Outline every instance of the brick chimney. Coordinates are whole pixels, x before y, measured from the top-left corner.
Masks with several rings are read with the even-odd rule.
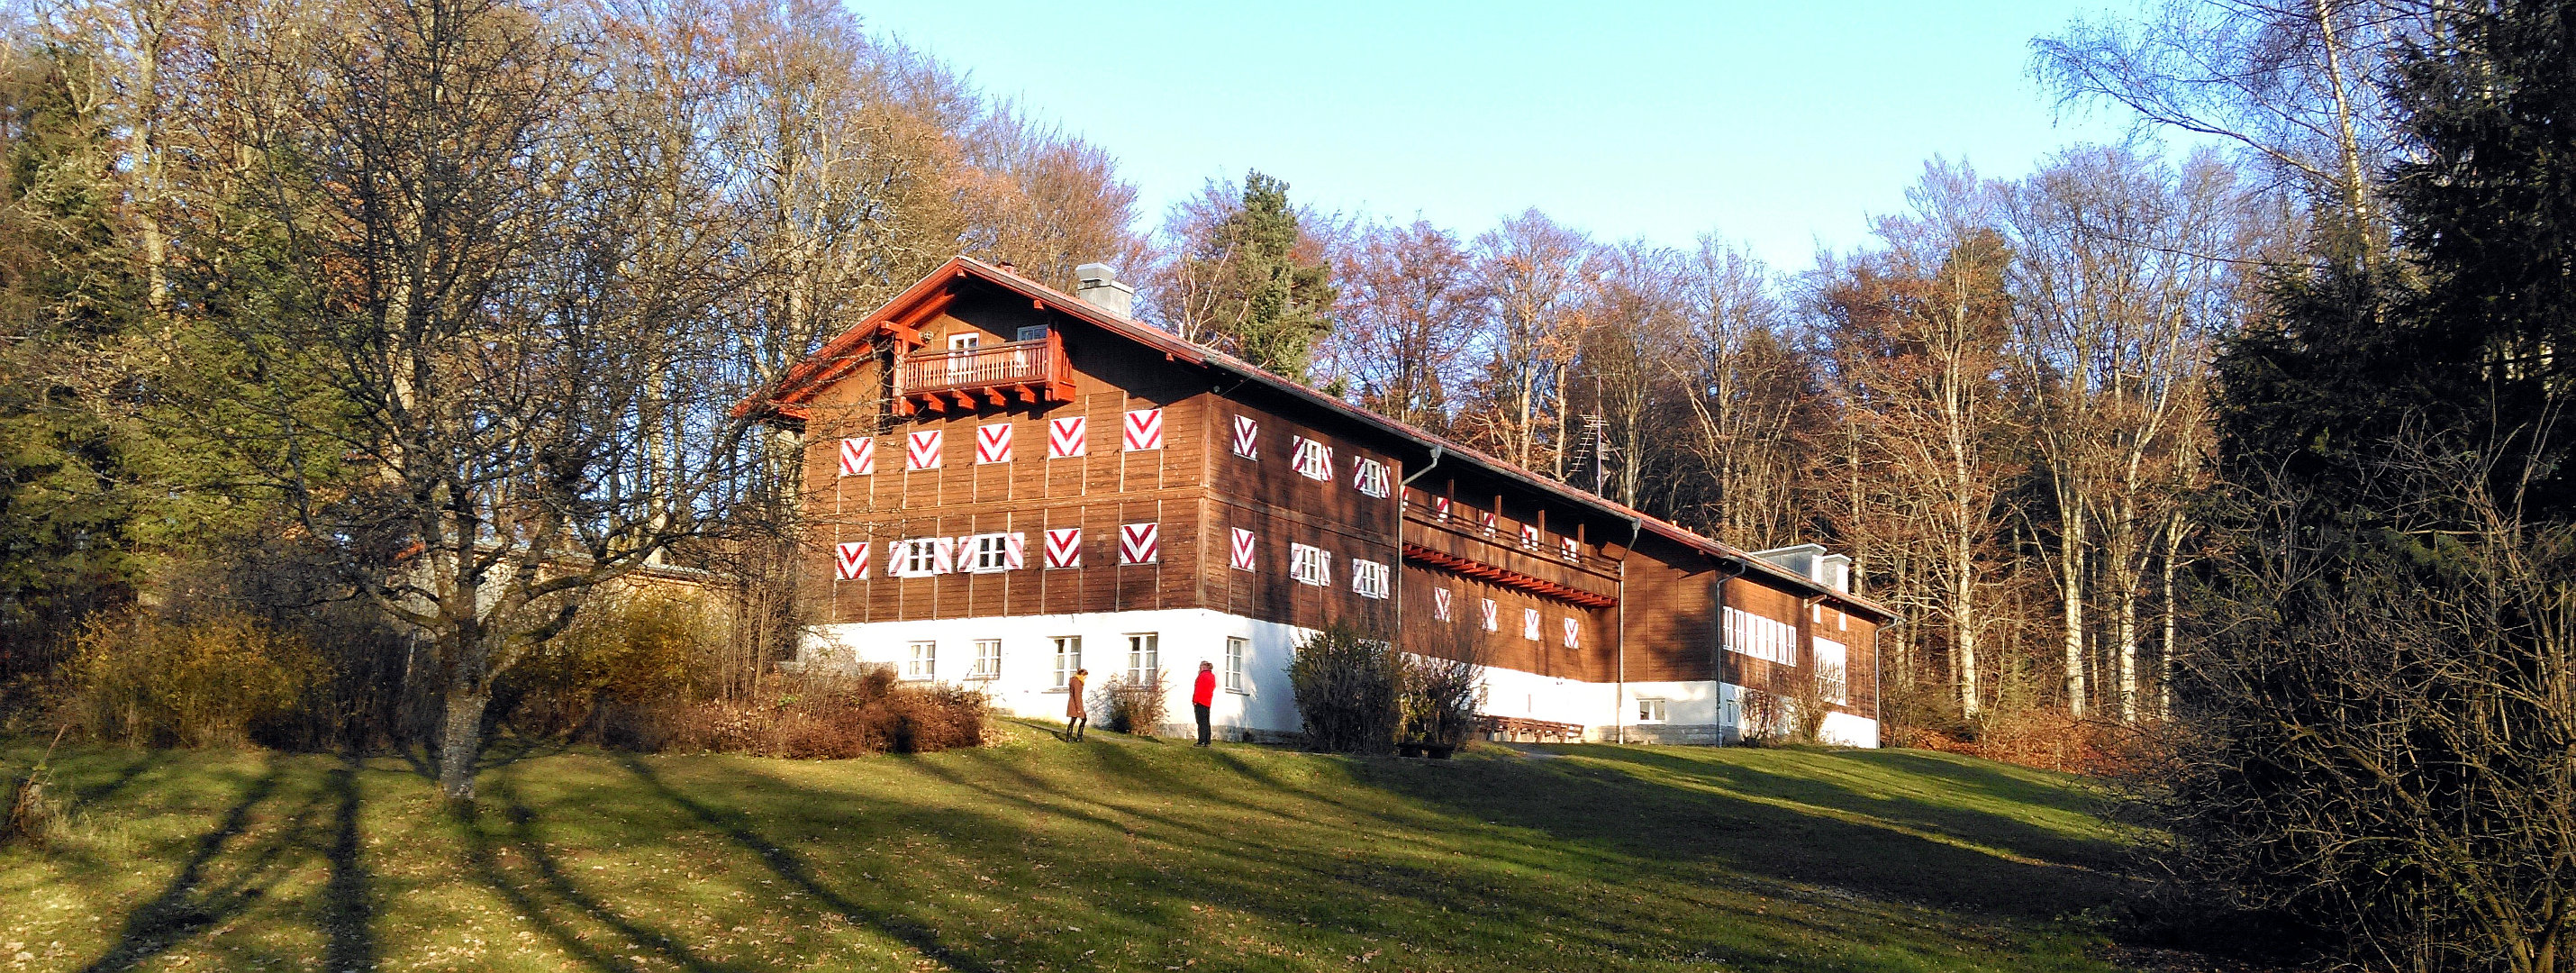
[[[1077,268],[1078,285],[1075,296],[1122,319],[1131,317],[1134,287],[1116,280],[1116,271],[1104,263],[1085,263]]]

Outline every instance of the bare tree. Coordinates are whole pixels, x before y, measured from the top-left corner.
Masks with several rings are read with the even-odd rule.
[[[1545,434],[1561,418],[1562,372],[1574,349],[1573,337],[1579,330],[1572,313],[1585,286],[1582,267],[1593,246],[1585,237],[1532,209],[1510,218],[1476,239],[1477,274],[1489,306],[1490,356],[1480,383],[1479,400],[1492,406],[1467,411],[1464,431],[1476,442],[1524,467],[1536,468],[1561,461],[1563,440]]]
[[[719,194],[725,178],[668,141],[700,130],[656,115],[700,110],[687,88],[653,100],[612,98],[613,60],[584,52],[631,41],[610,21],[550,21],[533,11],[480,0],[359,5],[317,37],[270,37],[273,54],[317,65],[310,90],[267,127],[265,202],[290,238],[280,268],[312,286],[310,299],[234,332],[252,363],[240,395],[262,470],[309,534],[329,546],[348,585],[424,636],[441,670],[440,791],[470,800],[492,679],[571,623],[591,591],[705,529],[743,459],[746,428],[727,408],[745,392],[721,310],[750,270],[734,260],[746,221]]]
[[[1379,224],[1362,229],[1337,258],[1335,268],[1340,284],[1339,326],[1321,350],[1321,373],[1347,382],[1361,403],[1386,415],[1441,432],[1450,425],[1451,396],[1461,381],[1461,369],[1475,352],[1478,295],[1471,259],[1453,235],[1420,219],[1408,224]]]

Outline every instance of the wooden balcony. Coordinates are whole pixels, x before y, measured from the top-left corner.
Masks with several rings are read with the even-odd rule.
[[[1075,398],[1072,376],[1059,334],[1051,329],[1043,338],[958,350],[923,350],[901,358],[895,380],[895,409],[898,414],[968,412],[1007,406],[1069,403]]]

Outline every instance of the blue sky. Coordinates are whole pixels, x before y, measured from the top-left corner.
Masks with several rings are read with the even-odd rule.
[[[852,2],[865,21],[968,70],[985,89],[1016,98],[1116,154],[1150,221],[1211,178],[1257,168],[1290,181],[1292,199],[1349,212],[1431,220],[1471,236],[1505,214],[1533,205],[1600,236],[1682,244],[1709,230],[1746,243],[1780,269],[1804,269],[1819,245],[1842,250],[1865,240],[1868,215],[1902,209],[1904,191],[1934,154],[1966,159],[1988,175],[2017,176],[2059,146],[2125,138],[2126,120],[2102,111],[2062,120],[2026,70],[2031,36],[2061,29],[2071,18],[2134,5],[2016,0],[1988,3],[1565,3],[1413,4],[1358,2],[1263,4],[1005,0]]]

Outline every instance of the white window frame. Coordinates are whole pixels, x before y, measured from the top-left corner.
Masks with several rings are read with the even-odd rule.
[[[1635,700],[1638,707],[1636,721],[1640,724],[1663,724],[1668,722],[1669,717],[1668,700],[1658,697],[1640,697]]]
[[[961,554],[961,560],[971,556],[971,565],[961,565],[961,569],[969,573],[997,573],[1009,570],[1009,539],[1011,535],[1007,533],[972,535],[973,549],[970,555]]]
[[[907,538],[896,542],[902,548],[897,566],[891,573],[897,577],[928,577],[943,573],[939,566],[939,546],[945,538],[936,537]]]
[[[1072,672],[1082,668],[1082,637],[1078,635],[1050,637],[1054,658],[1054,668],[1052,688],[1056,690],[1067,690]]]
[[[936,668],[937,644],[935,640],[914,640],[907,644],[908,654],[903,678],[909,680],[931,680],[936,678]]]
[[[1849,704],[1849,689],[1847,677],[1848,647],[1832,639],[1814,638],[1813,643],[1814,670],[1824,702],[1843,706]]]
[[[1131,682],[1142,684],[1151,683],[1159,669],[1159,633],[1150,632],[1124,634],[1128,655],[1128,676]]]
[[[1300,583],[1316,586],[1329,586],[1331,582],[1331,555],[1322,548],[1291,542],[1290,576]]]
[[[1301,476],[1314,480],[1328,482],[1332,480],[1332,460],[1330,447],[1322,442],[1302,436],[1292,436],[1292,468]]]
[[[1391,494],[1390,479],[1387,465],[1375,459],[1360,458],[1355,468],[1354,485],[1362,494],[1376,498],[1385,498]]]
[[[1352,591],[1364,597],[1383,600],[1389,597],[1390,575],[1389,566],[1383,562],[1376,562],[1353,557],[1351,561]]]
[[[1223,661],[1223,686],[1230,692],[1249,694],[1250,689],[1245,674],[1245,663],[1248,653],[1249,639],[1241,637],[1228,637],[1225,641]]]
[[[991,639],[977,639],[973,642],[975,653],[974,661],[967,678],[983,680],[999,679],[1001,664],[1001,639]]]

